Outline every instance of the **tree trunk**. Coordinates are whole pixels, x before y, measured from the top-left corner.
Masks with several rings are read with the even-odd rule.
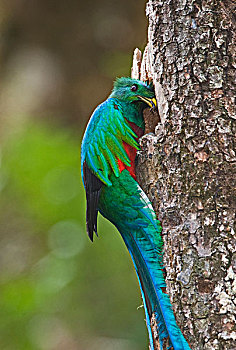
[[[149,19],[148,42],[141,62],[140,53],[136,50],[133,71],[133,76],[145,80],[153,80],[157,97],[160,120],[150,113],[145,116],[147,123],[147,132],[155,131],[144,136],[141,141],[142,150],[139,155],[138,170],[140,184],[151,200],[163,228],[164,250],[164,260],[167,286],[177,321],[192,349],[225,350],[235,349],[236,332],[235,327],[236,259],[236,248],[234,232],[236,175],[234,171],[236,158],[235,153],[236,114],[234,108],[234,99],[236,95],[234,70],[235,64],[235,1],[196,0],[148,0],[147,13]],[[150,126],[150,120],[156,127]]]

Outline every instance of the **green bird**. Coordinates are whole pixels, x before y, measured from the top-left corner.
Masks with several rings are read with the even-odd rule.
[[[97,107],[91,117],[83,137],[81,155],[82,178],[86,192],[87,207],[86,216],[87,232],[92,242],[94,233],[97,234],[97,219],[98,211],[117,227],[131,255],[138,278],[145,310],[151,350],[154,350],[153,333],[157,333],[161,349],[168,344],[168,349],[183,350],[190,350],[189,346],[176,323],[169,298],[165,291],[166,285],[163,275],[161,225],[157,219],[150,201],[136,180],[135,165],[136,154],[139,149],[138,139],[144,134],[143,110],[147,107],[156,108],[157,104],[152,86],[148,85],[141,81],[123,77],[116,80],[109,98]]]

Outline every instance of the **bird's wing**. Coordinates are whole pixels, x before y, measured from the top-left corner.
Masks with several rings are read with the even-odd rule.
[[[103,185],[111,186],[110,176],[113,172],[116,177],[119,177],[120,173],[117,159],[119,159],[125,164],[130,166],[130,160],[123,145],[123,141],[137,149],[139,148],[138,142],[136,141],[137,137],[122,114],[122,110],[117,100],[113,99],[109,99],[97,107],[91,118],[86,130],[82,144],[82,148],[81,152],[82,158],[82,177],[86,191],[87,207],[86,215],[87,231],[91,240],[93,240],[93,232],[97,233],[97,222],[98,202],[101,189]]]
[[[86,224],[87,232],[92,242],[93,240],[93,233],[97,234],[97,222],[98,206],[98,202],[100,194],[100,191],[102,187],[103,183],[92,173],[87,164],[84,160],[83,167],[83,179],[85,187],[86,193],[86,200],[87,204],[86,213]]]
[[[120,173],[117,159],[120,159],[125,165],[130,166],[130,160],[123,145],[123,141],[137,149],[140,149],[137,140],[137,136],[131,128],[122,113],[122,108],[117,100],[110,98],[102,104],[98,106],[91,118],[87,128],[85,134],[82,146],[82,153],[84,153],[84,160],[94,175],[103,183],[108,186],[111,186],[112,184],[109,178],[112,172],[117,177],[119,177]]]

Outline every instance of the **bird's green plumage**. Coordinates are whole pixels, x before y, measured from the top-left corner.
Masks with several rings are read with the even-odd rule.
[[[116,158],[118,158],[127,165],[130,165],[130,161],[123,146],[123,141],[139,150],[139,145],[135,139],[137,136],[133,131],[124,117],[123,106],[124,103],[120,103],[116,98],[109,98],[96,109],[87,127],[86,132],[87,137],[83,140],[82,147],[82,152],[85,156],[84,159],[94,174],[107,186],[111,186],[111,182],[109,178],[112,172],[119,177],[119,170]]]
[[[120,78],[115,82],[113,91],[107,100],[97,107],[90,120],[83,139],[81,156],[83,181],[86,189],[87,207],[87,228],[89,236],[93,239],[93,232],[97,233],[97,210],[116,226],[121,234],[133,260],[138,277],[145,308],[146,317],[151,349],[154,350],[153,339],[151,325],[151,319],[155,318],[160,345],[162,350],[165,338],[169,343],[169,349],[180,350],[191,350],[176,323],[168,295],[164,291],[166,284],[163,276],[161,227],[150,202],[138,184],[133,173],[135,151],[139,148],[136,131],[143,129],[143,119],[142,112],[145,106],[145,101],[151,106],[154,102],[154,93],[151,87],[140,81],[129,78]]]

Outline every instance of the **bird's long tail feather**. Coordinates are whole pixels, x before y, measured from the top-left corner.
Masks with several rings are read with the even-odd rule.
[[[149,251],[149,256],[147,257],[142,255],[142,246],[146,240],[145,235],[137,237],[137,231],[129,235],[122,235],[132,257],[138,277],[144,305],[150,342],[151,349],[154,350],[153,338],[158,334],[161,349],[164,349],[164,344],[168,344],[168,349],[181,350],[190,350],[189,346],[176,323],[173,311],[170,303],[169,296],[162,290],[166,287],[163,283],[162,267],[157,265],[157,261],[155,258],[155,252],[153,255],[152,247]],[[145,249],[145,256],[146,254],[146,247]]]
[[[143,299],[150,341],[151,350],[156,350],[153,340],[157,335],[161,350],[165,349],[174,350],[191,350],[181,331],[176,322],[169,298],[165,291],[166,285],[163,274],[162,255],[162,243],[160,222],[156,218],[154,211],[151,204],[146,195],[139,186],[137,182],[129,176],[125,169],[113,183],[112,190],[102,193],[102,202],[109,206],[109,210],[105,207],[100,208],[101,213],[115,224],[121,234],[133,260],[137,274]],[[114,202],[114,207],[111,211],[111,209]]]

